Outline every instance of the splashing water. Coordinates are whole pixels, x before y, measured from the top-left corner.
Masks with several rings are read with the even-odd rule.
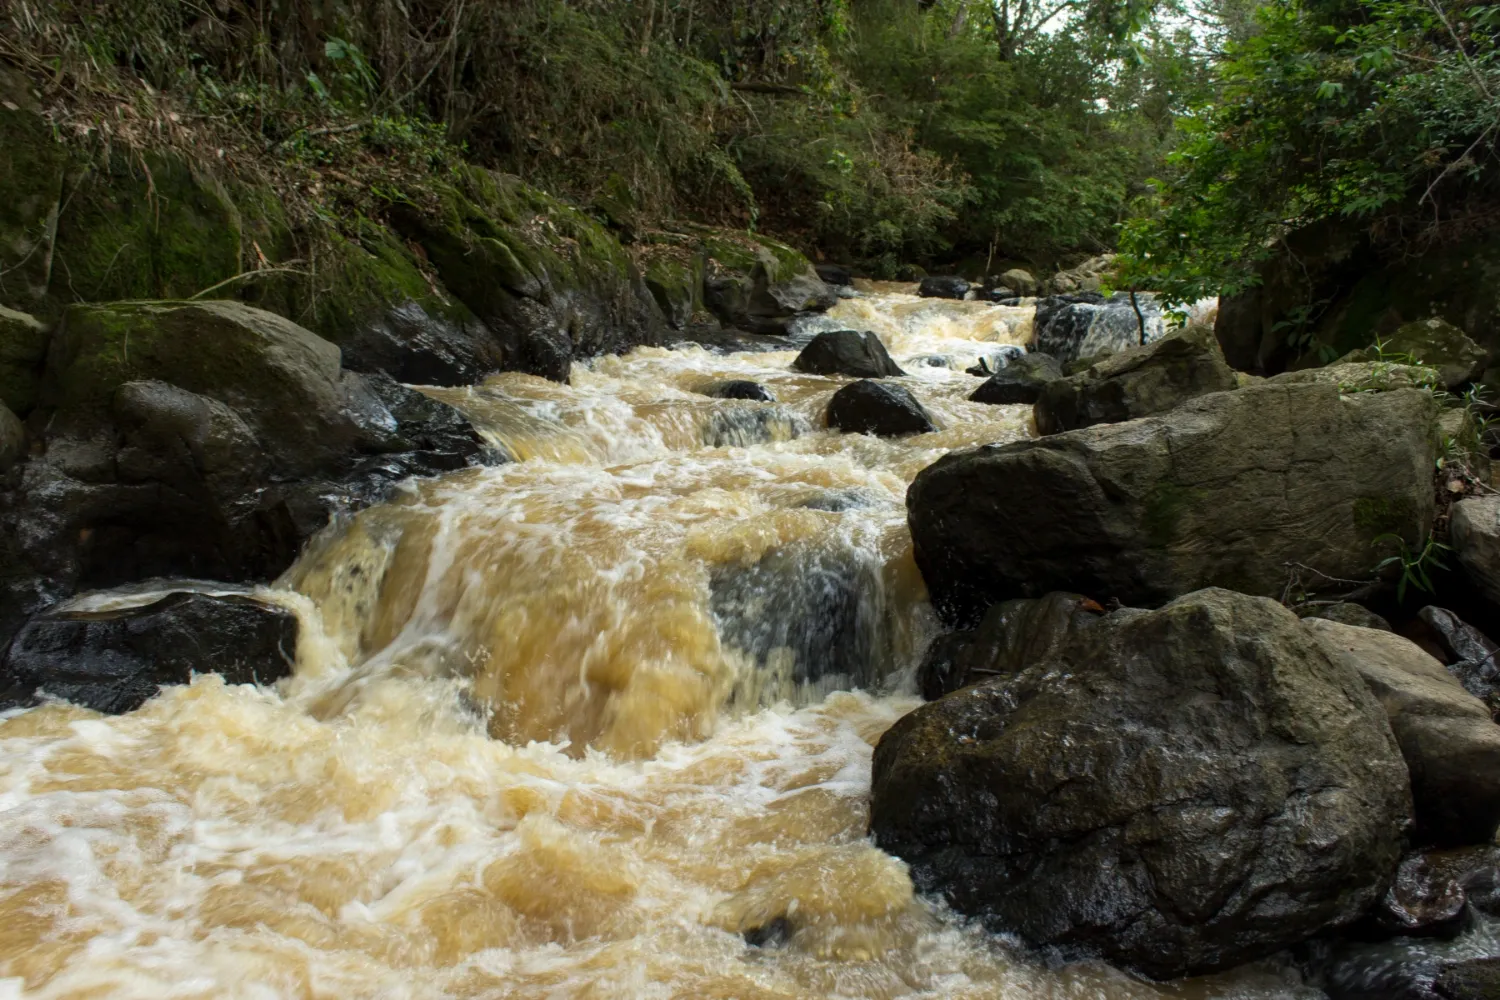
[[[1031,335],[1028,309],[928,300],[888,288],[842,302],[827,323],[877,331],[904,368],[940,430],[892,442],[822,430],[827,399],[845,381],[791,373],[792,354],[645,349],[574,368],[571,388],[509,373],[468,389],[428,390],[461,408],[514,463],[412,484],[401,497],[329,529],[266,597],[295,610],[302,623],[295,674],[273,689],[233,687],[206,675],[118,718],[54,704],[0,719],[0,997],[427,998],[1012,998],[1280,997],[1315,994],[1271,967],[1157,987],[1093,963],[1053,968],[915,896],[904,865],[868,844],[866,801],[872,743],[917,701],[900,692],[934,627],[905,529],[904,490],[913,475],[949,449],[1030,434],[1028,408],[975,405],[967,366]],[[756,379],[776,394],[776,403],[712,399],[701,391],[728,379]]]

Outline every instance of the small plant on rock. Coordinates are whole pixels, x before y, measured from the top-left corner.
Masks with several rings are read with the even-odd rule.
[[[1399,549],[1397,553],[1382,560],[1376,567],[1377,573],[1391,566],[1399,565],[1401,570],[1397,585],[1397,601],[1404,602],[1408,586],[1428,594],[1436,592],[1430,576],[1430,569],[1447,570],[1449,566],[1442,560],[1442,554],[1451,551],[1450,547],[1429,536],[1420,551],[1414,552],[1405,539],[1393,533],[1387,533],[1374,538],[1374,545],[1389,540],[1394,541]]]

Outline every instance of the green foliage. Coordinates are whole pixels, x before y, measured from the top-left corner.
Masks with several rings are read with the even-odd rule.
[[[749,0],[649,0],[625,5],[582,0],[519,0],[505,4],[452,0],[314,0],[59,0],[8,6],[0,14],[0,36],[64,97],[58,106],[86,108],[73,131],[143,145],[160,141],[161,128],[125,129],[93,95],[134,105],[142,119],[186,107],[196,132],[183,146],[232,148],[241,162],[268,158],[294,178],[287,190],[309,193],[307,211],[347,218],[413,197],[467,160],[511,173],[612,215],[630,205],[628,227],[676,217],[775,231],[892,273],[901,261],[965,253],[1052,257],[1109,248],[1119,221],[1176,137],[1171,121],[1204,84],[1204,54],[1190,33],[1151,20],[1158,0],[1066,0],[1061,5],[979,0]]]
[[[1447,570],[1448,566],[1442,559],[1443,554],[1451,551],[1450,547],[1429,536],[1420,551],[1414,551],[1403,538],[1395,534],[1384,534],[1374,539],[1373,543],[1377,545],[1385,541],[1392,541],[1398,546],[1399,552],[1379,562],[1376,567],[1377,573],[1391,566],[1400,566],[1400,574],[1397,581],[1397,601],[1404,602],[1408,587],[1412,587],[1421,592],[1434,594],[1435,590],[1429,572],[1434,569]]]
[[[1258,281],[1256,264],[1276,252],[1287,233],[1325,219],[1357,220],[1379,242],[1399,247],[1425,244],[1490,223],[1495,175],[1494,158],[1500,126],[1500,7],[1459,0],[1269,0],[1257,9],[1257,32],[1229,46],[1228,57],[1218,68],[1218,91],[1180,119],[1183,136],[1165,175],[1121,239],[1127,273],[1181,301],[1242,289]]]

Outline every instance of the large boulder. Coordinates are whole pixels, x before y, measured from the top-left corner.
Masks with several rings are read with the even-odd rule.
[[[1409,770],[1419,842],[1430,845],[1457,846],[1490,842],[1500,824],[1500,730],[1483,703],[1467,692],[1443,666],[1411,641],[1392,633],[1310,618],[1303,623],[1330,656],[1358,673],[1384,708]]]
[[[1393,532],[1418,549],[1434,522],[1432,476],[1436,404],[1427,393],[1411,390],[1341,397],[1333,386],[1258,386],[1199,397],[1164,415],[949,454],[917,476],[906,497],[917,562],[939,609],[950,620],[974,620],[993,602],[1065,589],[1145,607],[1206,586],[1229,586],[1250,594],[1281,595],[1293,563],[1313,568],[1304,585],[1315,592],[1324,578],[1367,579],[1390,545],[1375,539]]]
[[[1329,656],[1292,613],[1269,599],[1205,589],[1155,611],[1117,610],[1019,674],[963,689],[908,714],[881,738],[873,757],[871,827],[878,845],[909,863],[915,883],[995,930],[1016,933],[1033,944],[1093,953],[1161,979],[1225,968],[1273,953],[1323,929],[1352,922],[1384,893],[1396,868],[1411,810],[1406,769],[1379,705],[1353,670]]]
[[[1333,364],[1287,372],[1271,377],[1269,381],[1276,384],[1323,384],[1334,385],[1343,393],[1371,391],[1387,391],[1400,388],[1436,388],[1439,384],[1437,372],[1435,368],[1386,361],[1358,362],[1341,361]]]
[[[296,656],[297,618],[285,609],[244,596],[178,592],[139,606],[103,610],[55,609],[33,617],[15,636],[0,661],[0,709],[31,703],[40,693],[112,715],[133,710],[155,696],[162,685],[187,683],[194,673],[220,673],[229,684],[268,684],[289,674]]]
[[[826,417],[828,427],[847,433],[871,434],[882,437],[895,437],[936,431],[936,425],[924,407],[905,387],[868,379],[864,379],[845,386],[836,392],[828,405]]]
[[[792,364],[793,369],[805,373],[829,376],[842,375],[860,378],[882,378],[906,374],[892,359],[877,335],[869,331],[838,330],[819,333],[799,354]]]
[[[0,640],[11,634],[22,616],[81,588],[110,586],[156,576],[239,580],[272,578],[289,565],[305,540],[326,524],[330,514],[381,500],[400,479],[458,468],[482,458],[481,441],[458,411],[384,377],[340,371],[338,348],[277,315],[231,301],[80,306],[68,310],[53,341],[36,411],[31,416],[31,455],[0,496],[6,552],[0,577]]]
[[[1038,301],[1033,328],[1033,349],[1056,356],[1064,366],[1079,359],[1103,356],[1160,338],[1166,332],[1159,305],[1149,293],[1138,294],[1133,305],[1128,294],[1118,293],[1109,298],[1095,292],[1051,296]]]
[[[1450,517],[1449,532],[1457,560],[1474,585],[1489,601],[1500,607],[1500,496],[1466,498],[1453,506]]]
[[[1350,352],[1340,360],[1346,363],[1398,360],[1403,363],[1414,363],[1435,368],[1442,383],[1447,389],[1454,389],[1480,378],[1489,354],[1465,334],[1463,330],[1440,317],[1403,324],[1377,345]]]
[[[1034,411],[1038,432],[1048,434],[1164,412],[1198,396],[1238,388],[1235,372],[1226,364],[1211,331],[1203,328],[1188,328],[1145,345],[1128,348],[1095,363],[1082,373],[1048,383],[1037,399]]]
[[[1040,284],[1034,275],[1028,270],[1021,268],[1012,268],[999,275],[997,284],[1012,291],[1018,296],[1024,297],[1036,295],[1040,289]]]
[[[1044,353],[1027,353],[1008,360],[1006,364],[993,374],[969,397],[972,401],[990,404],[1035,404],[1048,384],[1063,377],[1062,369],[1056,359]]]

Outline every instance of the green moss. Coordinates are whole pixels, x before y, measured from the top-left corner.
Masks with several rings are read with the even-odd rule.
[[[1168,547],[1178,536],[1178,530],[1186,512],[1208,494],[1205,490],[1183,486],[1168,482],[1163,482],[1156,485],[1146,499],[1143,521],[1147,539],[1155,547]]]
[[[1414,505],[1404,500],[1383,497],[1373,498],[1366,497],[1355,500],[1352,509],[1353,524],[1361,533],[1372,539],[1380,534],[1393,533],[1414,542],[1410,536],[1409,527],[1417,522],[1419,515]]]
[[[4,178],[4,197],[0,199],[0,303],[34,310],[43,302],[51,272],[53,245],[65,169],[65,153],[42,118],[27,110],[9,110],[0,104],[0,178]]]
[[[241,214],[220,182],[202,175],[173,155],[149,155],[134,161],[115,156],[107,165],[86,167],[70,182],[72,190],[59,220],[51,286],[52,297],[60,302],[187,298],[241,273]],[[226,287],[218,297],[232,297],[236,289]]]
[[[42,368],[50,338],[50,330],[46,325],[29,315],[13,311],[0,306],[0,401],[19,416],[25,416],[35,404]]]

